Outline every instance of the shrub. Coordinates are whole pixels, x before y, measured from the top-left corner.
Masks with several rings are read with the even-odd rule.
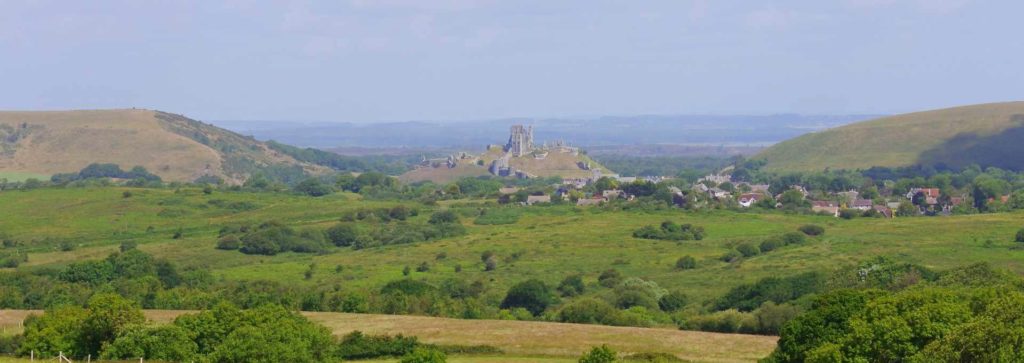
[[[426,272],[430,270],[430,267],[428,263],[424,261],[419,264],[416,269],[417,272]]]
[[[599,275],[598,279],[599,285],[610,288],[616,286],[622,280],[622,276],[617,270],[613,269],[609,269],[604,271]]]
[[[669,312],[674,312],[683,308],[688,303],[688,297],[681,291],[675,290],[661,297],[658,301],[658,306],[662,311]]]
[[[343,247],[351,246],[359,239],[360,234],[357,228],[350,224],[339,224],[327,229],[325,232],[327,239],[336,246]]]
[[[857,210],[851,209],[841,209],[839,213],[839,217],[843,219],[848,219],[846,220],[852,219],[858,216],[858,214]]]
[[[497,259],[493,256],[489,256],[484,262],[485,267],[485,271],[492,271],[496,270],[497,266]]]
[[[696,261],[694,257],[688,255],[683,257],[682,257],[677,260],[675,265],[676,269],[687,270],[696,268]]]
[[[1024,228],[1022,228],[1016,233],[1015,240],[1017,242],[1024,242]]]
[[[764,241],[759,245],[759,249],[763,252],[769,252],[778,249],[786,244],[779,238],[772,238],[768,239]]]
[[[435,225],[442,224],[451,224],[458,223],[459,221],[458,215],[454,212],[450,210],[446,210],[442,211],[439,211],[432,214],[428,222]]]
[[[585,286],[582,280],[582,276],[578,275],[571,275],[562,280],[557,289],[561,294],[562,296],[569,297],[581,295],[584,294]]]
[[[239,249],[241,245],[241,241],[234,235],[228,235],[223,237],[218,240],[216,248],[224,250],[235,250]]]
[[[500,306],[503,309],[520,308],[524,308],[535,316],[539,315],[549,306],[555,303],[556,298],[545,283],[536,279],[531,279],[518,283],[510,288]]]
[[[733,262],[743,257],[743,255],[738,251],[734,249],[732,249],[727,252],[720,257],[720,259],[724,262]]]
[[[559,312],[558,317],[559,321],[568,323],[591,324],[612,324],[618,311],[605,301],[591,298],[583,298],[577,300],[566,306]]]
[[[799,231],[809,236],[817,236],[822,235],[825,231],[823,227],[816,225],[812,224],[808,224],[802,226],[798,228]]]
[[[805,243],[806,239],[805,235],[797,232],[789,232],[782,235],[781,238],[785,245],[796,244],[800,244]]]
[[[383,357],[400,357],[413,352],[416,348],[420,346],[416,337],[405,337],[401,335],[393,336],[368,336],[359,331],[354,331],[343,337],[337,348],[337,355],[345,360],[361,360],[378,358]]]
[[[704,230],[702,227],[685,224],[680,225],[671,221],[665,221],[658,227],[647,225],[633,232],[633,236],[636,238],[680,241],[685,240],[701,240],[704,236]]]
[[[400,363],[445,363],[447,358],[445,353],[435,349],[419,348],[410,353],[400,359]]]
[[[701,315],[693,318],[688,321],[689,328],[694,328],[698,330],[705,331],[725,333],[755,333],[758,329],[758,322],[755,316],[751,313],[740,312],[734,309],[721,311],[706,315]]]
[[[605,345],[593,348],[588,352],[581,356],[578,361],[580,363],[613,363],[617,361],[616,353],[611,349]]]
[[[198,355],[198,346],[184,329],[175,325],[160,325],[162,326],[148,327],[138,326],[132,327],[123,332],[110,344],[105,346],[100,356],[101,358],[115,360],[141,358],[166,361],[187,361],[192,360]]]
[[[617,307],[623,309],[627,309],[635,306],[639,306],[647,308],[658,308],[658,303],[652,295],[644,291],[633,289],[627,289],[625,290],[619,291],[615,301]]]
[[[750,243],[742,243],[736,246],[736,250],[744,257],[750,257],[758,255],[761,251],[757,247]]]

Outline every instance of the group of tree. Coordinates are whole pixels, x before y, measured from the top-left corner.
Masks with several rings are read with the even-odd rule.
[[[703,227],[690,224],[679,224],[672,221],[664,221],[657,227],[650,225],[645,226],[633,232],[633,237],[637,238],[679,241],[696,240],[702,240],[705,235]]]

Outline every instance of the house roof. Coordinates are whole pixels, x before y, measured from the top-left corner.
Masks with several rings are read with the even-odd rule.
[[[838,207],[837,203],[830,201],[811,201],[812,207]]]

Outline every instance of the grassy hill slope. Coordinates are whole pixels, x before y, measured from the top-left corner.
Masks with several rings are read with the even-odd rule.
[[[1008,102],[966,106],[892,116],[848,125],[799,137],[776,145],[754,157],[768,161],[765,169],[777,171],[815,171],[827,168],[840,169],[855,169],[876,166],[894,167],[916,165],[947,165],[953,167],[962,167],[972,164],[1018,170],[1024,169],[1024,158],[1017,157],[1024,152],[1024,109],[1024,102]]]
[[[32,111],[0,112],[0,172],[49,175],[57,173],[76,172],[91,163],[115,163],[126,169],[139,165],[169,181],[191,181],[202,175],[212,175],[236,182],[243,180],[256,169],[268,166],[292,167],[314,172],[323,168],[298,161],[269,148],[264,143],[178,115],[158,111],[135,109],[118,110]]]

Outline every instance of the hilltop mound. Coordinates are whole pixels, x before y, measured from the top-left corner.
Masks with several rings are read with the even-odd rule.
[[[168,181],[191,181],[206,175],[219,177],[234,183],[241,182],[255,171],[267,168],[278,168],[278,173],[319,172],[326,168],[299,161],[273,149],[265,143],[179,115],[151,110],[125,109],[119,110],[45,111],[0,111],[0,172],[46,174],[75,172],[92,163],[115,163],[126,169],[138,165]]]
[[[1024,102],[1008,102],[966,106],[886,117],[852,124],[820,132],[805,135],[774,145],[753,158],[766,160],[766,170],[779,171],[818,171],[826,168],[839,169],[865,169],[873,166],[892,167],[920,165],[959,168],[975,164],[985,167],[996,167],[1014,170],[1024,170],[1024,128]]]

